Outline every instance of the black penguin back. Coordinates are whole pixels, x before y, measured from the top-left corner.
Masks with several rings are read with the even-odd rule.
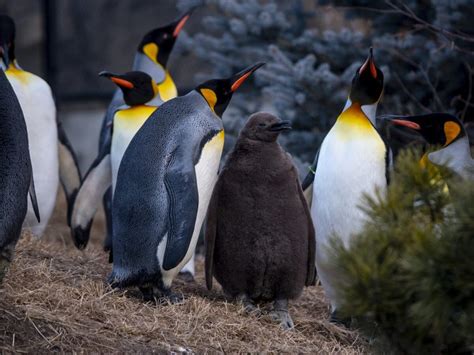
[[[19,238],[23,221],[27,211],[27,197],[31,179],[31,165],[28,147],[27,129],[21,108],[13,89],[3,71],[0,71],[0,152],[0,206],[0,257],[11,261],[15,245]]]
[[[216,187],[215,195],[216,231],[213,260],[214,274],[217,280],[228,294],[235,296],[244,293],[256,300],[292,299],[298,297],[304,287],[308,269],[310,241],[310,221],[302,194],[298,177],[290,158],[276,142],[264,142],[246,138],[241,134],[223,169]]]

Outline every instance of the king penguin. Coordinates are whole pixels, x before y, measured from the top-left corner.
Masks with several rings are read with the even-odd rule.
[[[263,64],[259,63],[244,70],[227,79],[211,80],[202,84],[184,96],[178,97],[163,104],[145,123],[135,136],[126,151],[119,169],[113,204],[113,268],[109,281],[113,287],[139,286],[146,300],[165,298],[172,302],[179,302],[182,298],[171,291],[172,281],[194,253],[199,234],[217,178],[217,174],[224,143],[224,131],[221,117],[230,101],[232,95],[247,78]]]
[[[38,204],[42,218],[40,224],[36,219],[33,206],[29,202],[28,211],[23,226],[31,230],[33,234],[40,236],[44,231],[55,206],[59,177],[65,190],[69,209],[74,195],[79,187],[81,178],[74,152],[64,132],[59,125],[59,136],[56,118],[56,109],[51,89],[47,83],[39,77],[22,69],[17,62],[15,55],[15,22],[8,16],[0,14],[0,40],[2,67],[13,88],[22,108],[27,127],[31,160],[38,198]]]
[[[103,146],[100,153],[91,166],[85,177],[75,200],[71,220],[71,231],[75,245],[80,249],[85,248],[88,242],[91,224],[101,198],[108,188],[112,186],[112,194],[115,188],[118,170],[124,153],[133,137],[146,120],[158,107],[145,104],[151,102],[158,94],[158,88],[156,83],[147,73],[135,71],[121,75],[103,71],[99,75],[112,81],[122,90],[125,104],[113,113],[110,123],[110,129],[112,133],[109,137],[109,142]]]
[[[313,284],[315,265],[315,236],[309,208],[304,198],[297,172],[290,157],[276,141],[280,133],[291,128],[291,124],[268,113],[259,112],[251,116],[242,131],[219,176],[209,207],[206,228],[206,281],[208,289],[212,289],[212,280],[213,274],[222,286],[225,293],[242,301],[248,311],[259,312],[253,304],[254,301],[274,301],[274,308],[270,314],[273,319],[279,322],[284,329],[292,329],[294,325],[288,311],[288,300],[297,298],[305,287]]]
[[[429,114],[408,116],[386,116],[393,124],[407,127],[420,134],[426,141],[426,142],[434,147],[441,147],[435,151],[425,154],[422,159],[423,164],[427,160],[436,165],[445,165],[458,175],[465,179],[474,179],[474,161],[471,156],[469,140],[464,125],[456,116],[446,113],[433,113]]]
[[[313,164],[313,170],[305,180],[303,188],[307,188],[312,181],[313,187],[311,213],[315,227],[316,239],[316,263],[319,279],[331,304],[333,321],[337,321],[338,317],[336,312],[338,304],[336,286],[339,280],[338,272],[331,267],[330,246],[334,236],[339,237],[347,248],[350,244],[352,235],[360,231],[366,219],[364,212],[359,208],[363,201],[364,193],[373,197],[377,190],[384,192],[388,182],[389,150],[375,127],[375,117],[377,105],[383,92],[383,72],[376,66],[371,49],[368,58],[356,72],[352,82],[350,94],[344,109],[324,139]]]
[[[191,9],[176,20],[167,25],[152,30],[145,34],[138,46],[134,60],[132,70],[144,72],[151,76],[158,85],[158,93],[149,104],[151,106],[159,106],[164,102],[177,96],[177,88],[167,68],[168,60],[178,36],[192,13],[194,9]],[[99,153],[108,141],[110,134],[110,124],[117,109],[125,104],[123,94],[121,90],[116,90],[103,121],[100,134],[99,147]],[[112,190],[108,188],[103,201],[106,219],[106,224],[107,232],[104,247],[104,251],[110,251],[112,244],[111,235],[112,221],[111,216]],[[190,267],[190,272],[194,273],[194,263]]]
[[[1,152],[0,158],[0,282],[1,282],[14,255],[14,250],[21,233],[22,225],[27,211],[28,201],[27,196],[29,190],[33,209],[38,222],[40,220],[34,187],[31,163],[29,154],[27,129],[21,108],[12,88],[3,71],[0,71],[0,148]]]

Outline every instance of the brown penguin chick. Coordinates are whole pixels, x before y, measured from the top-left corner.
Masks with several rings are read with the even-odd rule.
[[[288,300],[297,298],[301,293],[305,285],[313,284],[315,276],[315,238],[313,225],[296,170],[289,156],[276,141],[280,133],[291,128],[290,124],[268,113],[256,113],[250,117],[240,134],[236,144],[221,172],[210,203],[206,231],[206,282],[208,289],[212,289],[212,279],[214,275],[227,294],[243,302],[247,310],[257,310],[252,302],[265,301],[274,301],[274,308],[270,315],[286,329],[293,328],[293,323],[287,309]]]

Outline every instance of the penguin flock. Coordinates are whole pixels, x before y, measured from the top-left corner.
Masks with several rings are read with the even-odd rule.
[[[118,86],[102,122],[98,155],[84,176],[80,173],[74,151],[57,117],[51,89],[44,80],[20,67],[15,56],[15,22],[8,16],[0,14],[0,146],[0,281],[6,273],[23,227],[38,236],[43,234],[55,206],[59,181],[65,192],[68,205],[67,220],[75,247],[86,249],[94,216],[102,202],[108,224],[103,250],[109,253],[112,270],[107,281],[113,288],[139,288],[145,301],[180,303],[184,296],[173,291],[172,282],[180,272],[194,279],[194,255],[200,232],[204,227],[206,248],[205,271],[207,289],[211,289],[214,277],[228,296],[242,303],[246,311],[260,315],[259,302],[274,302],[270,317],[287,330],[295,326],[288,310],[288,302],[298,297],[305,286],[313,286],[319,280],[331,305],[331,321],[344,322],[338,311],[339,303],[337,288],[341,275],[331,265],[331,243],[337,236],[348,248],[354,235],[362,230],[367,217],[360,207],[364,195],[383,194],[387,188],[393,159],[389,142],[377,128],[377,120],[389,121],[418,133],[436,150],[420,158],[424,164],[446,165],[464,179],[473,179],[474,164],[466,131],[458,118],[445,112],[414,116],[392,115],[376,117],[377,106],[383,94],[384,74],[375,62],[373,51],[355,73],[347,102],[320,146],[307,176],[301,184],[291,158],[277,142],[279,135],[291,128],[291,123],[268,113],[255,113],[248,119],[224,165],[220,169],[225,136],[222,117],[234,94],[263,63],[256,63],[227,78],[207,80],[181,97],[167,68],[168,59],[180,32],[191,15],[191,10],[169,24],[148,32],[139,43],[131,70],[122,74],[103,71],[98,74]]]

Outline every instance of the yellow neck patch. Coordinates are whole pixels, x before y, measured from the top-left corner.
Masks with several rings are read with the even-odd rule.
[[[143,51],[148,58],[157,64],[159,64],[157,61],[157,57],[159,49],[157,45],[154,43],[149,43],[144,46],[143,47]]]
[[[340,114],[333,128],[338,135],[342,139],[357,139],[367,137],[375,133],[379,136],[377,131],[375,130],[370,121],[362,110],[360,105],[353,103],[350,107]]]
[[[444,123],[444,131],[446,139],[445,147],[455,140],[459,134],[461,130],[460,126],[456,123],[452,121],[449,121]]]
[[[15,60],[13,63],[11,63],[5,73],[7,77],[14,78],[26,85],[33,76],[32,74],[28,72],[23,70],[20,68]]]
[[[177,97],[177,89],[175,84],[171,76],[168,71],[167,69],[165,72],[165,79],[162,83],[158,84],[158,91],[161,99],[165,102],[176,97]]]
[[[158,107],[152,106],[142,105],[138,105],[132,107],[120,110],[115,113],[114,120],[114,134],[123,130],[130,132],[136,132]]]
[[[210,108],[214,111],[215,106],[217,102],[217,98],[216,94],[213,90],[205,88],[199,90],[207,102]]]

